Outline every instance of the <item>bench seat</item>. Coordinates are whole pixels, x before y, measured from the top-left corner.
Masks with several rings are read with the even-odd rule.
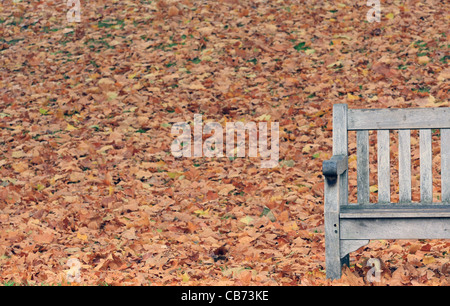
[[[370,204],[366,205],[347,205],[341,207],[340,216],[340,240],[361,240],[384,239],[450,239],[450,205],[430,205],[428,206],[412,204],[408,206],[395,204],[391,205],[385,205]]]

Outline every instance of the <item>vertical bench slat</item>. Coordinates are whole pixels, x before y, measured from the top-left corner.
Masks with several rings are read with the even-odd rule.
[[[441,194],[442,202],[450,202],[450,129],[441,129],[440,133],[441,143]]]
[[[389,130],[377,130],[378,156],[378,161],[377,159],[378,167],[378,203],[390,203],[390,145]]]
[[[369,181],[369,143],[368,130],[358,130],[357,133],[357,194],[358,204],[366,204],[370,202]]]
[[[432,173],[432,146],[431,129],[421,129],[420,132],[420,186],[421,202],[429,204],[433,202],[433,198]]]
[[[411,202],[411,157],[410,132],[411,131],[408,129],[398,131],[399,151],[399,202],[402,203]]]

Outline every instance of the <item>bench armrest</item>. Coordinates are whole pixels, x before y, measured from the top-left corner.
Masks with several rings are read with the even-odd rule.
[[[348,157],[344,155],[333,155],[330,160],[325,160],[323,163],[323,168],[322,168],[324,176],[329,179],[334,179],[339,175],[340,175],[345,172],[348,168]]]

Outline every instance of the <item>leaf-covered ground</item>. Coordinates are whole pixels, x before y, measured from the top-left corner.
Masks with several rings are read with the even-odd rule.
[[[183,1],[81,1],[81,23],[67,23],[65,1],[4,1],[0,7],[0,284],[67,284],[68,259],[80,260],[81,284],[146,285],[368,285],[366,261],[372,257],[381,259],[383,271],[380,285],[449,285],[449,241],[374,241],[351,255],[351,267],[345,269],[343,279],[331,282],[325,278],[322,161],[331,155],[331,112],[333,103],[348,103],[350,108],[371,108],[448,106],[449,76],[449,1],[381,1],[381,22],[367,23],[365,1],[265,1],[259,0]],[[280,123],[280,165],[272,169],[261,169],[259,158],[174,158],[169,148],[172,142],[171,127],[175,122],[192,121],[194,114],[203,114],[203,122],[267,121]],[[355,200],[355,141],[350,144],[350,198]],[[372,199],[376,201],[376,155],[373,159],[371,183]],[[439,146],[434,149],[435,173],[439,177]],[[413,150],[413,174],[417,179],[418,155]],[[413,198],[418,196],[418,184],[413,182]],[[436,200],[441,186],[435,180]],[[399,191],[392,185],[394,200]]]

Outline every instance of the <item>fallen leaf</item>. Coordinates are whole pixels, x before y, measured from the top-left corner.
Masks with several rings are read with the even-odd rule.
[[[423,264],[426,265],[430,264],[435,262],[437,260],[432,256],[424,256],[424,258],[422,260]]]
[[[239,221],[247,225],[249,225],[252,221],[253,223],[253,218],[249,216],[244,216],[246,217],[241,218]]]
[[[71,125],[72,124],[67,124],[66,128],[64,129],[67,131],[73,131],[77,129],[77,128]]]
[[[231,184],[228,184],[220,190],[218,194],[224,196],[228,195],[231,191],[235,190],[235,186]]]
[[[424,65],[422,64],[426,64],[429,63],[431,59],[427,56],[421,56],[419,57],[418,58],[418,63]]]
[[[179,9],[175,6],[171,6],[168,11],[168,14],[170,17],[175,16],[179,14]]]
[[[49,244],[53,241],[54,237],[54,235],[49,233],[43,233],[41,234],[37,234],[33,236],[33,239],[35,243],[40,244]]]
[[[87,235],[83,234],[82,234],[78,232],[77,234],[77,238],[83,241],[87,241]]]

